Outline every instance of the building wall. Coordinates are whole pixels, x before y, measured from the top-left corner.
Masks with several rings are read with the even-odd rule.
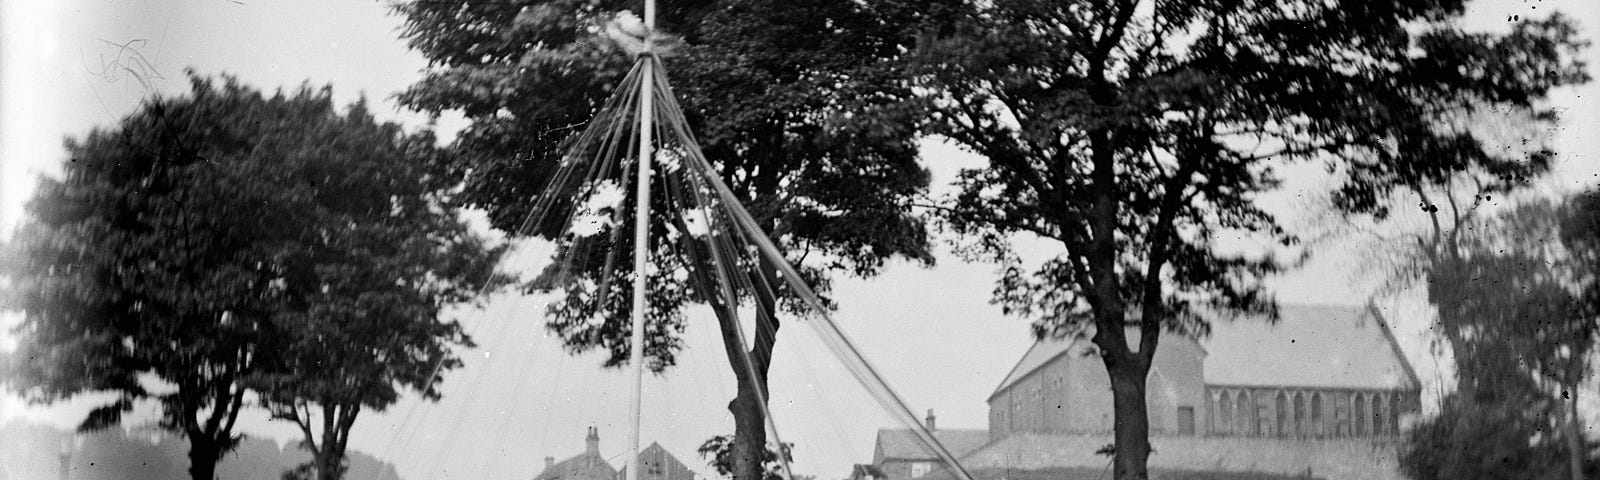
[[[1420,411],[1420,392],[1415,390],[1286,388],[1207,386],[1207,422],[1213,435],[1230,436],[1330,438],[1379,437],[1397,435]]]
[[[1109,376],[1101,359],[1093,354],[1088,342],[1080,342],[1065,353],[1051,360],[990,398],[989,432],[992,439],[1018,433],[1087,433],[1110,432],[1113,427],[1113,407]],[[1183,337],[1164,335],[1147,381],[1147,404],[1152,433],[1177,434],[1182,430],[1204,435],[1206,404],[1202,357],[1205,352],[1193,341]],[[1186,408],[1193,420],[1190,429],[1180,429],[1180,412]]]
[[[1151,436],[1152,448],[1159,453],[1149,456],[1149,467],[1153,469],[1196,470],[1267,473],[1298,476],[1310,473],[1311,478],[1343,480],[1403,480],[1397,460],[1396,439],[1340,438],[1270,438],[1246,437]],[[1076,434],[1054,435],[1020,434],[965,457],[962,464],[970,470],[995,469],[1031,470],[1063,467],[1104,468],[1108,458],[1094,453],[1099,447],[1114,441],[1112,434]]]

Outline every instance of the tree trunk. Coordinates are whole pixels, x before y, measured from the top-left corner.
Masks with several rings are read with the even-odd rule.
[[[1119,362],[1110,360],[1111,355],[1103,356],[1111,381],[1114,405],[1114,479],[1119,480],[1148,480],[1147,459],[1151,452],[1148,436],[1149,426],[1145,398],[1146,380],[1148,369],[1134,362]]]
[[[765,473],[762,461],[765,453],[766,425],[758,399],[749,388],[741,385],[738,390],[738,395],[728,406],[734,418],[735,424],[734,438],[732,443],[733,463],[733,480],[762,480]]]
[[[735,421],[735,430],[732,443],[733,463],[732,468],[733,480],[763,480],[765,473],[763,462],[766,451],[766,420],[762,403],[768,392],[767,376],[776,339],[776,332],[780,325],[776,317],[776,300],[759,287],[756,292],[758,322],[748,352],[741,351],[737,316],[724,305],[713,305],[713,310],[718,317],[726,354],[737,383],[737,395],[727,406]],[[751,276],[764,275],[770,279],[775,269],[764,260],[759,270]],[[762,285],[760,278],[751,278],[755,285]]]
[[[189,472],[192,480],[216,480],[216,466],[222,453],[220,447],[208,439],[190,436],[190,447],[188,455],[190,462]]]
[[[1578,388],[1569,388],[1570,393],[1566,439],[1569,452],[1569,464],[1571,475],[1571,480],[1584,480],[1585,451],[1581,437],[1582,433],[1578,408]]]

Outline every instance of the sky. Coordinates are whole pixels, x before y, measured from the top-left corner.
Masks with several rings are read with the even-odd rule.
[[[337,103],[367,97],[376,116],[420,128],[428,119],[397,109],[389,96],[419,78],[426,62],[397,39],[398,18],[388,15],[383,4],[368,1],[154,0],[68,0],[45,2],[0,1],[0,235],[7,235],[18,221],[37,175],[56,175],[63,158],[62,139],[115,124],[148,94],[186,92],[185,68],[208,76],[226,72],[264,90],[331,83]],[[481,346],[465,353],[468,366],[446,376],[443,401],[430,405],[408,398],[384,412],[366,415],[357,423],[350,446],[395,463],[406,478],[532,478],[549,455],[561,459],[581,452],[585,426],[599,427],[605,456],[623,452],[626,374],[600,369],[598,356],[568,354],[539,327],[540,298],[501,295],[478,308],[455,312]],[[943,248],[933,269],[896,262],[874,280],[847,279],[836,282],[837,320],[917,414],[934,409],[942,428],[984,428],[988,394],[1031,343],[1027,320],[1005,317],[988,300],[997,273],[992,265],[964,263]],[[802,325],[783,329],[775,361],[773,404],[783,441],[797,443],[797,472],[832,479],[845,477],[851,463],[870,462],[875,429],[894,426]],[[646,382],[645,442],[658,441],[697,471],[706,472],[694,449],[703,438],[732,430],[725,406],[733,391],[714,331],[702,322],[688,332],[689,346],[678,369]],[[1428,310],[1413,293],[1379,292],[1360,276],[1361,251],[1330,244],[1302,268],[1270,282],[1282,303],[1361,305],[1374,293],[1391,293],[1376,300],[1394,322],[1404,350],[1432,387],[1438,385],[1437,362],[1427,353]],[[1555,175],[1539,186],[1546,191],[1562,191],[1595,185],[1600,177],[1600,88],[1591,85],[1557,91],[1550,100],[1564,108],[1563,124],[1550,133],[1561,153]],[[1476,30],[1504,29],[1510,16],[1537,17],[1556,9],[1576,18],[1592,39],[1600,22],[1600,1],[1481,0],[1473,5],[1466,27]],[[71,427],[95,399],[31,407],[0,391],[0,422],[21,420]],[[1312,176],[1300,176],[1264,200],[1292,225],[1312,226],[1328,220],[1304,213],[1321,186]],[[921,153],[937,184],[948,183],[959,168],[983,165],[979,158],[948,145],[929,140]],[[251,411],[241,424],[246,433],[293,442],[294,431]],[[438,123],[446,137],[461,121],[447,117]],[[1047,253],[1048,245],[1023,242],[1024,252]],[[1595,48],[1588,50],[1587,63],[1600,66]],[[0,349],[15,343],[9,335],[0,335]],[[0,322],[16,322],[13,314],[0,316]]]

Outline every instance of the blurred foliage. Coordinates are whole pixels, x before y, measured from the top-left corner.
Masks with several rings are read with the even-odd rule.
[[[61,179],[41,178],[28,218],[5,248],[3,303],[25,314],[15,331],[21,346],[8,357],[3,383],[32,402],[53,402],[92,392],[115,392],[119,398],[87,415],[83,430],[111,427],[143,399],[160,405],[160,427],[184,435],[190,442],[191,475],[212,479],[216,460],[240,441],[233,424],[252,389],[278,417],[295,418],[306,405],[338,406],[347,410],[324,435],[334,439],[341,462],[343,441],[360,407],[383,408],[405,387],[438,397],[429,386],[441,371],[460,365],[450,348],[470,344],[458,323],[438,318],[442,308],[472,299],[489,280],[499,249],[472,234],[444,195],[454,184],[442,173],[432,134],[405,134],[397,124],[377,124],[360,103],[338,113],[327,87],[265,96],[228,76],[219,82],[191,74],[188,96],[152,99],[113,129],[100,129],[66,143],[71,158]]]
[[[1429,274],[1429,299],[1439,310],[1440,334],[1452,344],[1458,389],[1445,398],[1439,416],[1426,420],[1410,433],[1401,464],[1414,479],[1533,478],[1571,478],[1573,468],[1592,473],[1597,466],[1575,406],[1584,379],[1590,375],[1596,332],[1600,327],[1600,262],[1600,241],[1595,240],[1599,192],[1589,191],[1558,200],[1531,201],[1505,212],[1465,236],[1454,254],[1435,263]]]
[[[1277,169],[1292,164],[1321,164],[1344,180],[1333,193],[1334,204],[1344,212],[1382,217],[1388,215],[1390,193],[1441,180],[1463,169],[1482,169],[1490,181],[1514,184],[1549,168],[1550,151],[1524,157],[1486,148],[1471,132],[1438,128],[1443,116],[1468,108],[1534,108],[1539,121],[1551,121],[1551,111],[1535,105],[1552,88],[1588,80],[1576,56],[1583,44],[1570,21],[1560,15],[1518,22],[1505,34],[1466,33],[1453,24],[1464,12],[1465,0],[1226,1],[1182,0],[1150,2],[1130,1],[972,2],[966,15],[919,49],[928,61],[917,77],[929,88],[929,130],[987,158],[987,166],[964,171],[944,220],[967,239],[969,257],[1002,262],[1003,270],[993,298],[1007,313],[1031,318],[1040,337],[1091,336],[1112,378],[1117,426],[1115,479],[1144,480],[1149,450],[1143,384],[1162,329],[1205,335],[1208,314],[1246,312],[1276,317],[1276,305],[1261,280],[1287,266],[1270,252],[1219,252],[1216,241],[1229,235],[1271,240],[1289,248],[1301,240],[1255,199],[1280,184]],[[1011,246],[1017,236],[1036,237],[1060,246],[1057,255],[1038,266],[1024,264]],[[1124,328],[1137,325],[1140,341],[1128,342]]]
[[[1416,425],[1406,436],[1399,459],[1402,470],[1408,478],[1416,480],[1571,479],[1566,463],[1568,455],[1558,432],[1551,429],[1553,413],[1527,406],[1497,402],[1477,402],[1458,394],[1445,398],[1440,414]],[[1593,457],[1585,452],[1586,477],[1600,472]]]
[[[707,440],[698,448],[698,452],[702,458],[708,460],[708,464],[723,478],[732,478],[735,467],[733,446],[734,438],[730,435],[718,435]],[[782,464],[779,460],[779,453],[774,449],[769,447],[764,450],[760,461],[764,471],[761,480],[785,480]],[[794,443],[785,443],[782,452],[784,462],[792,463]]]

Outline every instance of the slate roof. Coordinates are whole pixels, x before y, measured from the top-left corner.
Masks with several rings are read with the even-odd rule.
[[[1245,318],[1213,323],[1212,335],[1201,342],[1210,353],[1205,360],[1205,383],[1213,385],[1266,386],[1286,386],[1375,389],[1420,389],[1420,382],[1398,345],[1386,321],[1375,307],[1313,306],[1282,306],[1280,323],[1267,326],[1264,318]]]
[[[934,460],[939,457],[929,448],[924,446],[911,429],[879,429],[875,445],[882,449],[883,459],[916,460]],[[954,456],[958,458],[975,450],[988,442],[988,431],[981,429],[937,429],[932,432],[934,437]]]
[[[617,478],[618,471],[611,467],[602,456],[594,452],[586,452],[556,463],[536,476],[534,480],[613,480]]]
[[[1204,353],[1204,383],[1210,385],[1249,386],[1280,386],[1376,389],[1417,389],[1420,383],[1380,313],[1373,306],[1281,305],[1279,323],[1268,326],[1264,318],[1250,317],[1213,319],[1211,336],[1199,341]],[[1079,340],[1065,339],[1044,339],[1036,342],[997,387],[991,397],[1067,351]]]

